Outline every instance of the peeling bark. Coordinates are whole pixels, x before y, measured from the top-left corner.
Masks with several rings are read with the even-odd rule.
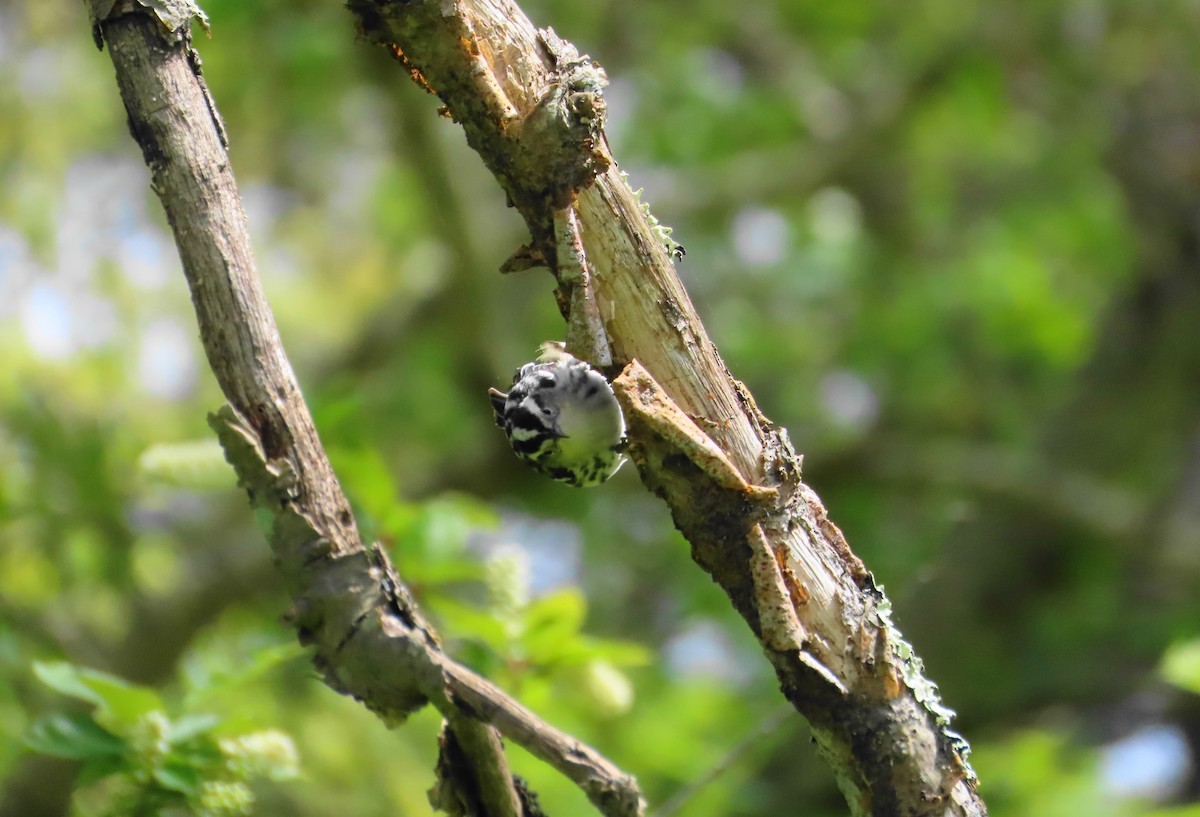
[[[647,487],[666,501],[698,564],[720,585],[761,643],[788,700],[809,722],[855,815],[985,815],[963,739],[948,729],[949,715],[917,658],[890,620],[890,606],[813,491],[800,480],[801,464],[785,433],[761,414],[747,389],[731,377],[674,271],[671,247],[620,173],[595,120],[603,111],[592,89],[581,121],[559,117],[560,128],[526,126],[543,121],[552,101],[570,99],[571,67],[588,62],[549,30],[537,31],[515,4],[504,0],[386,2],[382,0],[349,0],[364,36],[387,47],[438,96],[527,223],[532,242],[504,266],[509,271],[545,263],[559,278],[560,308],[569,313],[571,287],[555,264],[553,214],[571,192],[595,303],[612,353],[614,384],[627,415],[632,457]]]

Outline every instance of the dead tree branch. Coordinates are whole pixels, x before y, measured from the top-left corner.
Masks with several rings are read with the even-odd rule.
[[[811,489],[800,480],[801,463],[784,431],[765,418],[746,389],[731,377],[675,273],[669,246],[621,175],[603,137],[603,72],[548,29],[538,31],[511,0],[411,1],[349,0],[364,36],[387,47],[422,87],[437,94],[529,226],[532,241],[505,263],[506,270],[546,264],[558,276],[560,309],[569,313],[573,286],[559,270],[553,213],[571,205],[576,210],[595,301],[612,356],[612,373],[626,369],[614,384],[627,414],[632,455],[646,486],[668,502],[676,524],[692,544],[694,558],[724,590],[760,641],[788,700],[808,721],[855,815],[985,815],[962,739],[948,729],[949,716],[921,664],[890,621],[890,605]]]
[[[430,799],[449,813],[513,817],[530,813],[501,751],[501,734],[517,742],[576,782],[604,814],[623,817],[641,814],[645,806],[635,781],[589,748],[543,722],[491,684],[447,657],[381,550],[363,545],[348,502],[329,466],[259,283],[219,114],[201,76],[199,58],[190,45],[189,20],[199,11],[187,0],[150,4],[132,0],[94,0],[92,9],[99,43],[107,44],[133,136],[141,149],[176,239],[210,365],[229,403],[210,419],[253,504],[271,513],[271,546],[295,603],[288,615],[304,642],[314,647],[314,660],[329,687],[358,699],[388,722],[398,722],[428,701],[447,719],[437,785]]]

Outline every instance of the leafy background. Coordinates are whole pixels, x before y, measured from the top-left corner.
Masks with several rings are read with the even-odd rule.
[[[1200,7],[1194,0],[857,3],[537,3],[524,9],[601,61],[609,73],[610,139],[624,170],[688,250],[679,270],[731,368],[804,452],[806,476],[894,601],[898,617],[970,741],[993,815],[1196,815],[1200,788],[1200,188]],[[209,0],[214,36],[197,42],[228,129],[264,284],[323,438],[367,533],[383,540],[457,654],[637,775],[654,805],[712,776],[677,812],[688,816],[847,813],[801,722],[777,716],[782,703],[766,662],[629,468],[601,490],[577,491],[544,481],[512,459],[491,422],[484,393],[562,329],[544,271],[501,278],[496,268],[524,239],[521,225],[458,131],[383,53],[360,43],[338,2]],[[205,416],[221,399],[204,362],[174,248],[124,120],[107,56],[93,49],[81,3],[0,1],[0,455],[0,815],[107,814],[137,785],[183,795],[192,774],[214,775],[220,747],[247,735],[290,735],[300,775],[254,778],[257,814],[427,814],[438,718],[425,711],[395,731],[319,684],[279,615],[287,608],[257,524],[208,439]],[[551,814],[587,813],[580,795],[516,748],[512,758]]]

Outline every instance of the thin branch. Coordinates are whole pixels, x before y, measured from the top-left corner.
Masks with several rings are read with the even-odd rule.
[[[92,10],[111,57],[133,135],[142,150],[176,238],[209,362],[229,404],[209,419],[253,504],[271,513],[271,547],[295,601],[288,615],[304,642],[315,647],[314,661],[330,687],[357,698],[386,720],[397,722],[429,701],[446,717],[458,750],[438,770],[448,770],[440,794],[475,804],[481,814],[509,817],[528,813],[504,758],[496,728],[568,774],[605,814],[621,817],[640,815],[645,805],[635,782],[591,749],[547,725],[490,684],[448,658],[381,550],[363,546],[348,502],[332,472],[282,345],[255,271],[246,225],[216,108],[201,78],[198,57],[191,47],[186,17],[172,27],[132,0],[98,0]]]

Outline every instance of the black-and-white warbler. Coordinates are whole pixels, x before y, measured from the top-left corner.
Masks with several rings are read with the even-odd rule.
[[[597,486],[612,476],[625,461],[624,418],[611,386],[600,372],[568,353],[562,343],[549,342],[542,345],[537,361],[523,365],[516,371],[509,392],[490,389],[489,394],[497,425],[504,430],[515,454],[538,471],[554,479],[579,487]]]

